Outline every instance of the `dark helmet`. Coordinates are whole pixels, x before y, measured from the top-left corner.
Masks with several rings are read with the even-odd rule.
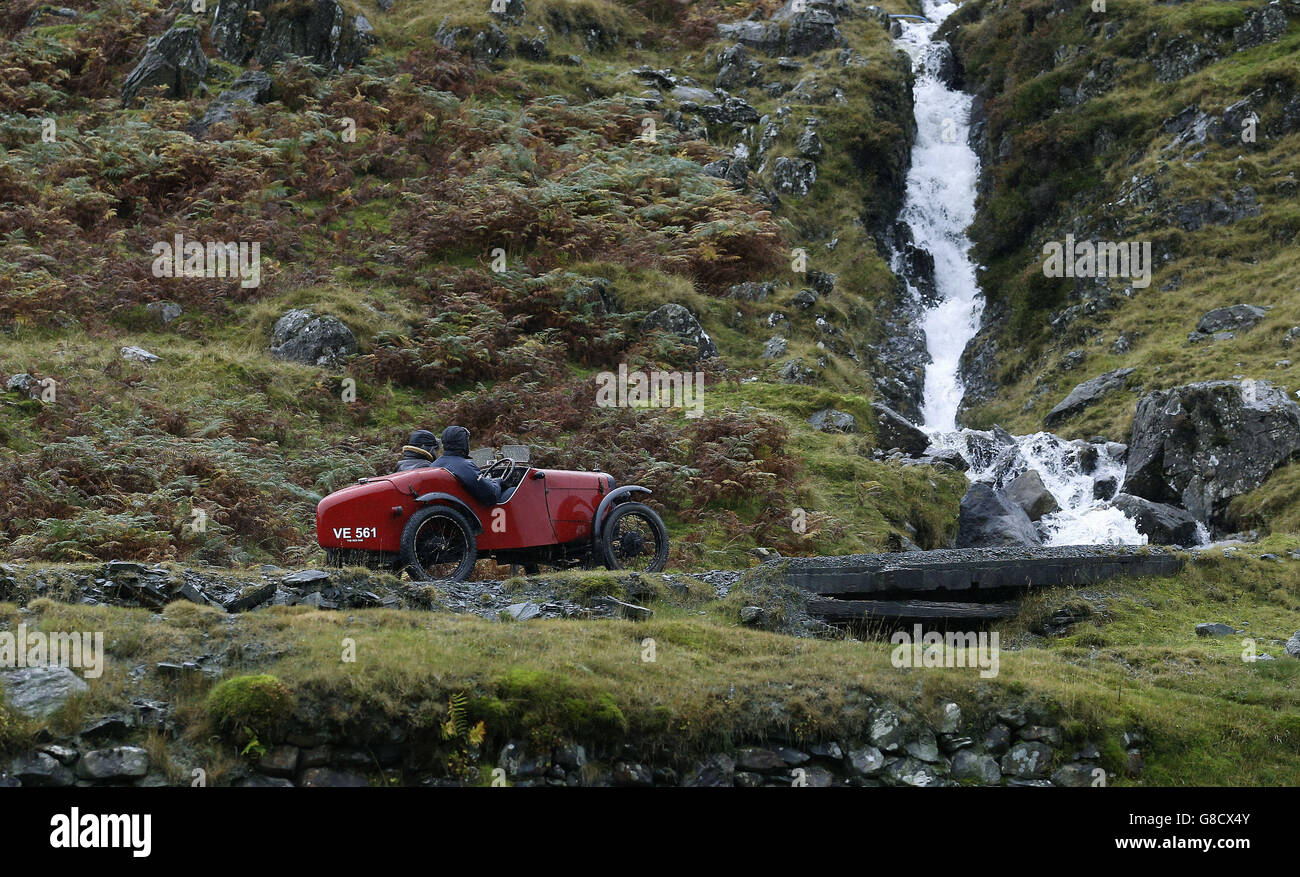
[[[418,429],[411,434],[407,444],[424,450],[434,456],[438,454],[439,441],[437,437],[433,432],[423,429]]]
[[[445,454],[453,456],[469,457],[469,443],[470,435],[468,430],[458,425],[453,425],[446,428],[442,434],[442,442]]]

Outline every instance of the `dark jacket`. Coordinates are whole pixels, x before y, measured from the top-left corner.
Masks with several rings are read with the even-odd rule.
[[[501,487],[498,479],[490,478],[480,478],[478,466],[468,457],[469,445],[469,433],[463,427],[452,426],[443,431],[443,455],[437,458],[431,465],[449,470],[472,497],[484,505],[495,505],[500,501]]]
[[[438,450],[438,439],[433,433],[427,430],[417,430],[412,433],[408,444],[402,448],[403,454],[398,463],[395,471],[405,471],[433,466]]]

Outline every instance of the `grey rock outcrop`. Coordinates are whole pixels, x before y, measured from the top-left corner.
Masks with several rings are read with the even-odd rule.
[[[1262,484],[1273,470],[1300,456],[1300,407],[1278,388],[1264,381],[1199,382],[1148,394],[1137,405],[1123,491],[1155,502],[1180,505],[1203,523],[1220,523],[1228,501]]]
[[[924,454],[930,443],[929,437],[920,429],[900,414],[882,403],[873,403],[871,407],[877,419],[877,427],[878,447],[887,450],[896,448],[912,456]]]
[[[275,357],[307,364],[326,366],[335,364],[344,357],[357,352],[358,347],[356,337],[345,324],[333,316],[318,316],[306,309],[295,309],[284,314],[276,323],[273,329],[270,352]]]
[[[642,323],[642,330],[660,330],[677,336],[685,342],[696,346],[699,360],[715,357],[718,353],[716,345],[703,328],[694,314],[684,306],[676,303],[669,303],[659,307],[646,316]]]
[[[144,55],[125,80],[122,91],[122,103],[124,107],[132,104],[141,90],[155,86],[167,86],[167,97],[176,98],[185,97],[195,90],[207,74],[208,62],[203,52],[198,29],[191,27],[178,27],[148,41]]]
[[[209,35],[212,43],[224,60],[242,64],[255,57],[265,68],[290,56],[305,57],[334,71],[358,64],[366,54],[366,41],[357,29],[355,17],[347,14],[338,0],[315,0],[294,4],[278,3],[273,0],[221,0],[214,13]]]
[[[1095,403],[1105,395],[1124,386],[1128,376],[1134,372],[1134,368],[1122,368],[1101,375],[1079,384],[1069,394],[1044,417],[1044,425],[1050,429]]]

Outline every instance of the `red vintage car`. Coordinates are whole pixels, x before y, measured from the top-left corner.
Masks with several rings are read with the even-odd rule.
[[[466,580],[484,555],[534,574],[541,563],[560,567],[591,566],[600,561],[608,568],[655,572],[664,569],[668,554],[668,536],[663,521],[654,510],[633,498],[650,490],[634,485],[618,487],[607,473],[530,468],[526,447],[508,446],[499,457],[488,448],[476,451],[484,477],[502,477],[503,489],[515,488],[504,502],[487,507],[469,495],[451,472],[440,468],[421,468],[368,479],[329,494],[317,504],[317,535],[330,563],[405,570],[414,580]]]

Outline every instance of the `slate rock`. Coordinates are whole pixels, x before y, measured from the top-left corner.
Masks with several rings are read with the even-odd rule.
[[[1135,521],[1136,530],[1147,536],[1151,544],[1191,546],[1199,543],[1200,539],[1197,519],[1188,512],[1171,505],[1158,503],[1128,494],[1119,493],[1110,502]]]
[[[157,86],[166,86],[168,98],[184,98],[195,90],[206,76],[208,63],[201,44],[199,30],[193,27],[177,27],[169,30],[161,36],[149,39],[143,57],[127,76],[122,89],[122,106],[130,106],[142,89]]]
[[[0,672],[0,684],[4,689],[4,703],[11,709],[31,718],[46,718],[60,708],[74,695],[89,691],[88,685],[69,668],[60,666],[22,668]]]
[[[1121,368],[1101,375],[1079,384],[1044,417],[1044,425],[1051,429],[1095,403],[1109,393],[1123,388],[1129,375],[1136,370],[1132,368]]]

